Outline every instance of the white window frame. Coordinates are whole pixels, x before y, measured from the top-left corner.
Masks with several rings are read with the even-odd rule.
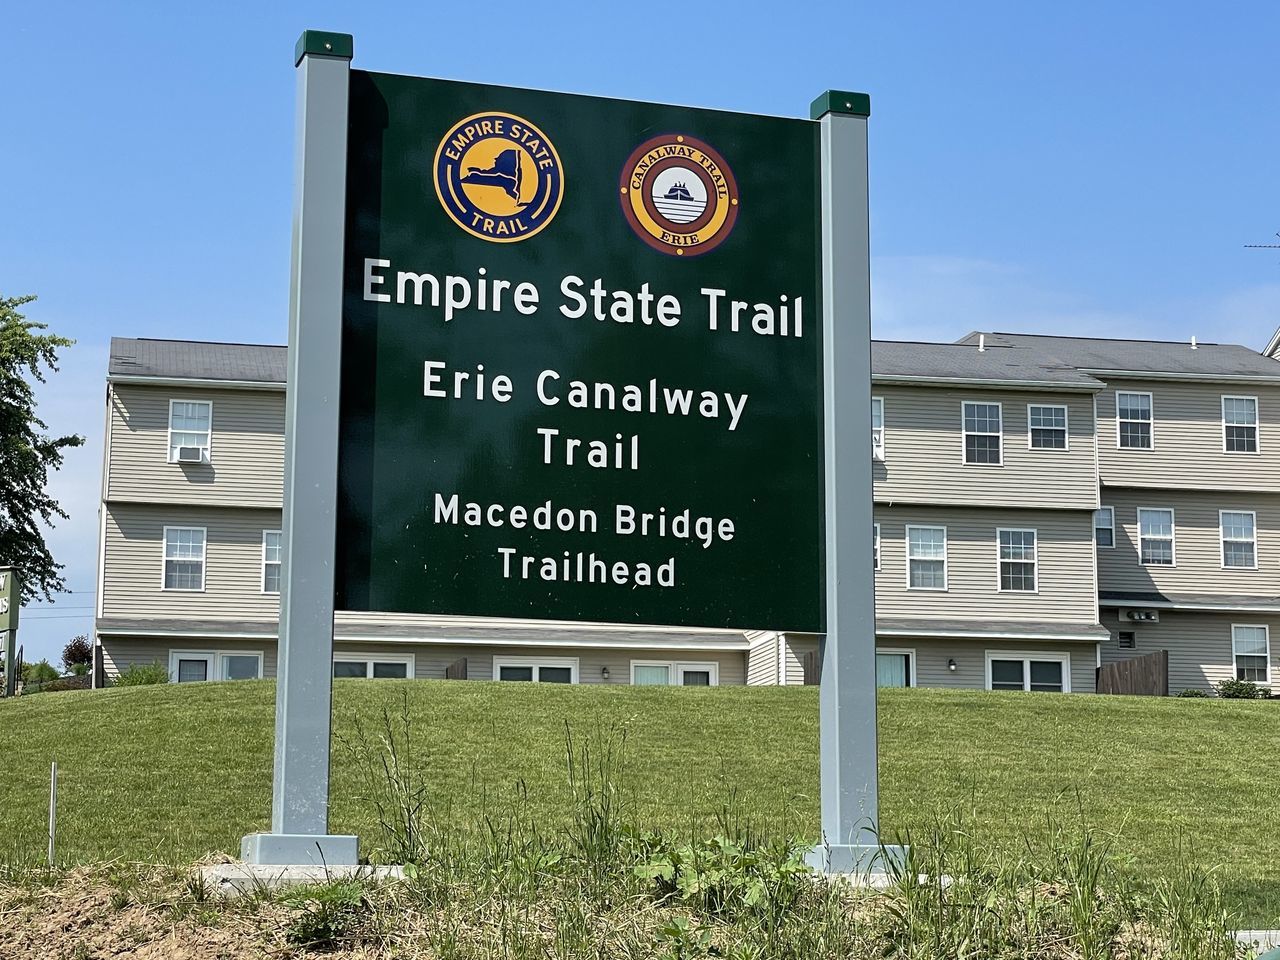
[[[1257,515],[1255,510],[1219,510],[1219,530],[1221,570],[1255,570],[1259,569]],[[1230,542],[1251,543],[1253,547],[1253,564],[1250,566],[1226,565],[1226,549],[1227,541],[1223,519],[1225,514],[1240,514],[1252,516],[1253,535],[1251,540],[1234,539]]]
[[[895,647],[886,647],[876,646],[875,654],[904,655],[908,657],[908,687],[913,688],[917,687],[917,654],[915,648]]]
[[[173,437],[174,432],[186,433],[190,431],[175,431],[173,427],[174,406],[178,403],[191,404],[203,404],[209,408],[209,423],[208,438],[206,442],[201,448],[204,452],[203,463],[207,464],[212,462],[213,410],[213,401],[204,399],[194,399],[170,398],[169,403],[166,458],[168,463],[179,463],[174,452]]]
[[[668,686],[683,686],[683,675],[684,671],[697,672],[709,672],[710,686],[719,686],[719,677],[718,673],[719,663],[714,661],[680,661],[658,660],[630,660],[630,683],[635,686],[635,672],[637,667],[655,667],[662,666],[670,669]]]
[[[1094,541],[1096,549],[1114,549],[1116,541],[1115,528],[1115,510],[1114,506],[1102,504],[1094,511]],[[1111,543],[1108,545],[1100,545],[1097,540],[1097,530],[1101,528],[1111,529]],[[1105,526],[1097,523],[1097,513],[1104,510],[1108,512],[1110,519],[1110,524]]]
[[[492,681],[500,681],[500,668],[504,666],[539,668],[545,666],[560,668],[568,667],[571,671],[570,684],[580,684],[579,669],[579,657],[569,657],[518,656],[493,656],[492,661]],[[533,683],[541,682],[536,671]]]
[[[1038,570],[1039,550],[1038,528],[997,528],[995,541],[997,558],[996,577],[996,586],[999,593],[1022,595],[1031,595],[1039,592]],[[1033,569],[1033,590],[1011,590],[1003,588],[1002,581],[1002,566],[1003,562],[1018,563],[1026,563],[1026,560],[1004,560],[1001,556],[1000,534],[1005,532],[1014,533],[1031,533],[1034,539],[1033,546],[1033,556],[1031,562]]]
[[[203,527],[179,525],[165,525],[162,529],[161,548],[162,558],[160,587],[162,591],[180,593],[201,593],[206,591],[208,563],[207,555],[208,551],[208,532],[207,527]],[[167,546],[168,532],[172,530],[199,530],[202,534],[201,571],[201,584],[199,588],[181,587],[167,587],[167,565],[171,558],[167,557]],[[172,558],[177,562],[181,562],[176,558]]]
[[[402,663],[406,665],[406,679],[415,680],[416,662],[416,654],[382,653],[371,653],[367,652],[343,650],[334,652],[332,662],[358,663],[362,662],[366,664],[365,679],[373,679],[373,666],[374,662],[385,663]],[[393,679],[391,678],[377,678],[381,679]]]
[[[1137,551],[1140,566],[1158,568],[1173,568],[1177,566],[1176,525],[1176,513],[1173,507],[1137,507],[1136,515]],[[1143,512],[1166,512],[1170,514],[1170,550],[1171,562],[1167,564],[1150,564],[1143,561],[1142,544],[1143,540],[1142,527],[1142,516]]]
[[[961,454],[961,463],[966,466],[987,467],[1004,467],[1003,439],[1005,420],[1003,413],[1003,405],[1001,401],[970,400],[966,401],[961,400],[961,433],[962,437]],[[998,433],[982,432],[975,432],[971,434],[966,428],[966,422],[965,409],[967,405],[996,406],[1000,422],[1000,429]],[[998,463],[980,463],[967,461],[967,439],[969,435],[986,437],[995,436],[998,440]]]
[[[1062,662],[1063,687],[1061,693],[1071,693],[1071,664],[1070,653],[1062,652],[1002,650],[985,650],[985,684],[987,690],[993,690],[992,681],[992,660],[1020,660],[1024,662],[1023,679],[1023,692],[1030,692],[1031,676],[1030,663],[1034,661],[1043,662]]]
[[[1152,393],[1147,391],[1117,390],[1114,394],[1116,426],[1116,438],[1117,450],[1155,450],[1155,433],[1154,397]],[[1127,447],[1121,445],[1121,435],[1120,398],[1122,396],[1144,396],[1148,398],[1148,406],[1150,413],[1150,421],[1128,420],[1123,422],[1140,423],[1149,423],[1151,443],[1149,447]]]
[[[264,529],[262,536],[260,582],[261,594],[268,596],[280,596],[280,590],[270,591],[266,589],[266,576],[268,563],[267,558],[267,536],[273,534],[281,537],[280,549],[281,555],[281,560],[275,562],[280,568],[281,578],[283,573],[283,549],[282,530],[276,530]]]
[[[874,460],[885,461],[884,411],[885,407],[883,396],[872,396],[871,401],[871,410],[872,456]],[[880,428],[875,427],[875,411],[879,408]]]
[[[1263,630],[1266,644],[1265,652],[1267,672],[1265,681],[1250,681],[1269,688],[1272,684],[1273,676],[1272,658],[1270,644],[1269,626],[1265,624],[1249,623],[1232,623],[1231,628],[1232,660],[1232,679],[1238,678],[1238,674],[1236,646],[1236,629],[1241,627],[1248,628],[1259,628]]]
[[[878,572],[881,568],[881,526],[879,522],[873,522],[873,556],[874,564],[873,569]]]
[[[1065,404],[1035,403],[1027,403],[1027,442],[1029,450],[1052,452],[1064,452],[1070,449],[1069,428],[1069,407]],[[1031,411],[1033,408],[1062,410],[1063,417],[1064,447],[1034,447],[1032,437]],[[1058,429],[1056,428],[1043,428],[1039,429]]]
[[[906,557],[906,589],[922,592],[946,592],[949,587],[949,540],[948,529],[946,525],[929,524],[908,524],[905,529],[904,546]],[[940,529],[943,533],[943,587],[916,587],[911,585],[911,531],[915,529]]]
[[[1221,402],[1222,436],[1223,452],[1232,455],[1255,456],[1261,454],[1260,405],[1258,396],[1240,395],[1222,395]],[[1254,434],[1255,448],[1250,451],[1232,451],[1227,448],[1227,433],[1226,404],[1228,400],[1245,400],[1252,401],[1254,409]],[[1249,426],[1246,424],[1233,424],[1233,426]]]
[[[220,682],[225,679],[222,675],[222,658],[226,656],[256,657],[258,664],[258,679],[264,678],[264,655],[262,651],[234,649],[170,649],[168,667],[170,682],[178,683],[178,661],[183,660],[204,660],[208,663],[207,680],[202,682]]]

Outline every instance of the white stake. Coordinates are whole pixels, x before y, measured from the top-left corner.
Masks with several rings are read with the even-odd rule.
[[[55,759],[51,764],[51,780],[49,806],[48,833],[48,863],[50,868],[54,867],[55,859],[56,817],[57,793],[57,763]]]

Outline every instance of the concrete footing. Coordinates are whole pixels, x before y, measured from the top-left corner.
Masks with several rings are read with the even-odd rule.
[[[398,881],[404,878],[403,868],[399,866],[343,865],[333,866],[236,863],[209,864],[198,869],[211,895],[230,898],[257,893],[266,890],[276,890],[292,887],[322,884],[345,879],[380,881]]]
[[[905,862],[906,847],[885,847],[875,844],[853,844],[831,845],[825,844],[814,848],[806,857],[807,864],[817,872],[822,874],[849,875],[869,873],[885,873],[890,865],[899,865]]]
[[[353,835],[324,835],[269,833],[256,833],[242,838],[241,859],[246,863],[260,865],[338,867],[358,865],[358,838]]]

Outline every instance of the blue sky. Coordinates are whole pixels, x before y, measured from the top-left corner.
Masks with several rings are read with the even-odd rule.
[[[114,335],[281,342],[285,337],[294,96],[292,48],[302,28],[340,30],[355,35],[356,67],[777,114],[806,115],[809,100],[828,87],[871,93],[873,304],[876,335],[896,339],[952,339],[976,327],[1095,335],[1233,341],[1260,347],[1280,321],[1280,251],[1244,250],[1280,231],[1280,114],[1273,39],[1280,34],[1280,5],[1259,0],[1207,7],[1193,3],[845,2],[837,4],[487,3],[483,5],[422,3],[306,4],[76,4],[47,0],[39,4],[8,4],[0,14],[0,111],[6,131],[0,157],[0,295],[40,294],[28,315],[79,341],[42,398],[42,413],[53,428],[88,436],[52,485],[72,514],[49,538],[75,592],[51,607],[24,610],[23,639],[29,658],[56,657],[67,637],[91,630],[107,340]]]

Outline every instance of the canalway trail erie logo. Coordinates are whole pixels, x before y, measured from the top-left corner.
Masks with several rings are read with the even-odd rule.
[[[459,120],[440,140],[433,163],[436,196],[451,219],[465,231],[488,242],[515,242],[534,236],[552,222],[560,207],[564,192],[563,167],[553,144],[536,125],[517,115],[493,110]]]
[[[640,238],[653,248],[669,255],[687,257],[707,253],[723,242],[731,232],[738,214],[739,196],[735,178],[722,156],[707,144],[689,135],[671,134],[651,139],[637,147],[626,161],[620,176],[620,199],[627,221]]]

